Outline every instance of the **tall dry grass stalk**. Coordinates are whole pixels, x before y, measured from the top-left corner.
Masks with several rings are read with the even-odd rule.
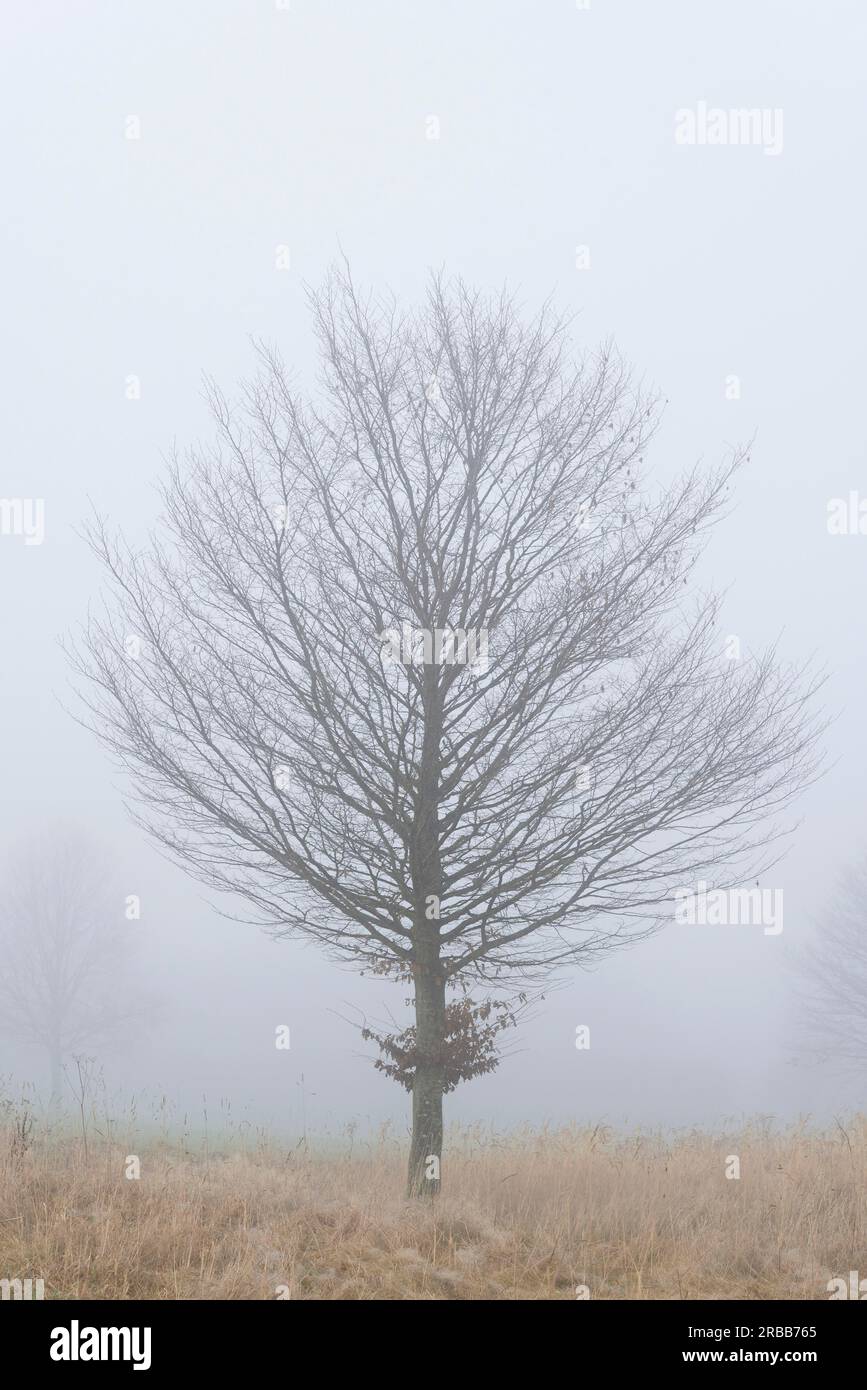
[[[867,1275],[867,1119],[859,1118],[824,1134],[801,1127],[780,1133],[760,1124],[718,1138],[704,1134],[618,1136],[603,1128],[526,1130],[501,1137],[470,1129],[450,1136],[444,1168],[444,1193],[436,1204],[411,1204],[402,1199],[406,1150],[387,1131],[371,1142],[349,1137],[341,1148],[291,1150],[234,1134],[233,1151],[210,1136],[207,1144],[124,1138],[123,1127],[91,1129],[86,1157],[81,1136],[25,1130],[10,1118],[0,1137],[0,1277],[42,1277],[48,1297],[68,1299],[574,1299],[580,1284],[596,1299],[828,1298],[827,1280],[857,1268]],[[129,1154],[141,1158],[141,1178],[124,1176]],[[740,1179],[725,1178],[729,1155],[740,1158]]]

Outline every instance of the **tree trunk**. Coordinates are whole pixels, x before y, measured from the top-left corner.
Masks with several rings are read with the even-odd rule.
[[[412,1197],[434,1197],[439,1193],[443,1134],[443,1071],[442,1056],[445,1022],[445,990],[442,972],[437,961],[437,966],[417,969],[415,980],[416,1048],[417,1057],[412,1094],[412,1131],[408,1173],[407,1196]]]
[[[434,1196],[439,1192],[443,1129],[442,1104],[444,1074],[445,978],[440,957],[439,912],[442,877],[439,841],[439,816],[440,746],[442,723],[442,697],[437,666],[428,663],[424,669],[423,687],[424,731],[411,859],[414,905],[413,936],[413,966],[416,1024],[416,1059],[412,1096],[413,1121],[408,1174],[408,1196]]]
[[[62,1054],[59,1042],[52,1042],[49,1047],[51,1089],[49,1107],[52,1112],[56,1112],[60,1110],[62,1103]]]

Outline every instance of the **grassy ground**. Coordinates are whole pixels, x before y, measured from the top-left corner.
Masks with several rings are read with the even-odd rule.
[[[778,1134],[760,1126],[718,1138],[696,1133],[668,1139],[569,1129],[514,1134],[498,1139],[470,1131],[452,1137],[443,1167],[444,1193],[436,1203],[411,1204],[402,1199],[404,1148],[386,1135],[373,1143],[348,1142],[341,1153],[290,1152],[262,1141],[231,1152],[191,1151],[186,1143],[128,1141],[90,1131],[86,1157],[81,1137],[24,1135],[11,1124],[0,1132],[0,1278],[44,1278],[46,1297],[71,1298],[375,1300],[574,1299],[580,1284],[596,1299],[828,1298],[827,1281],[857,1268],[867,1276],[867,1118],[823,1134],[800,1129]],[[141,1178],[125,1177],[131,1151],[141,1160]],[[740,1179],[726,1178],[727,1157],[739,1157]]]

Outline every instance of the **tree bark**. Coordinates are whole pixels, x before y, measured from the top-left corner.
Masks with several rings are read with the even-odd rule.
[[[415,980],[416,1046],[417,1057],[412,1094],[412,1134],[409,1161],[407,1195],[411,1197],[434,1197],[440,1192],[443,1131],[443,1071],[442,1056],[445,1022],[445,984],[439,962],[417,969]]]
[[[445,978],[440,957],[439,909],[442,880],[439,834],[440,745],[442,722],[442,696],[437,667],[428,663],[424,669],[423,692],[424,730],[412,850],[412,871],[414,906],[413,939],[413,966],[416,1024],[416,1059],[412,1095],[412,1131],[408,1175],[408,1197],[433,1197],[439,1193],[443,1130],[442,1105],[444,1077]]]

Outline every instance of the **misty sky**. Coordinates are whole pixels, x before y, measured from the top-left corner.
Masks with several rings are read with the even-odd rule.
[[[45,499],[45,542],[0,534],[5,663],[1,690],[4,842],[65,818],[102,839],[125,892],[142,896],[136,932],[142,974],[165,1001],[160,1027],[102,1058],[117,1090],[163,1092],[191,1111],[229,1096],[236,1111],[297,1130],[303,1072],[310,1129],[407,1116],[407,1096],[373,1070],[345,1015],[399,1011],[404,987],[359,979],[304,948],[219,919],[199,887],[161,860],[125,816],[122,787],[99,744],[63,710],[72,700],[58,640],[82,619],[100,584],[96,565],[74,531],[92,503],[133,538],[158,517],[155,488],[166,452],[208,434],[202,373],[229,390],[252,366],[250,334],[276,343],[299,382],[313,382],[316,365],[303,292],[343,249],[357,279],[412,301],[435,266],[491,289],[508,280],[531,310],[548,296],[573,319],[579,348],[612,337],[640,377],[669,401],[649,462],[660,480],[755,436],[751,461],[702,564],[700,582],[727,591],[724,628],[755,651],[777,638],[788,661],[815,653],[828,669],[829,773],[796,807],[802,822],[772,883],[785,889],[785,929],[675,926],[586,972],[565,974],[498,1073],[447,1097],[447,1118],[687,1125],[755,1113],[828,1117],[864,1098],[854,1077],[798,1061],[796,976],[790,960],[832,907],[836,873],[867,848],[864,600],[867,536],[827,534],[827,501],[867,487],[859,390],[863,365],[863,58],[867,13],[858,3],[748,0],[646,4],[631,0],[440,3],[237,0],[108,0],[71,6],[48,0],[38,6],[4,5],[1,88],[3,148],[2,496]],[[698,105],[782,111],[782,147],[677,145],[675,113]],[[44,1082],[44,1059],[16,1050],[0,1054],[0,1073]],[[292,1052],[274,1050],[276,1025],[292,1027]],[[591,1051],[575,1051],[577,1024],[591,1026]],[[740,399],[727,399],[726,379],[739,377]],[[588,247],[589,267],[576,268],[576,247]]]

